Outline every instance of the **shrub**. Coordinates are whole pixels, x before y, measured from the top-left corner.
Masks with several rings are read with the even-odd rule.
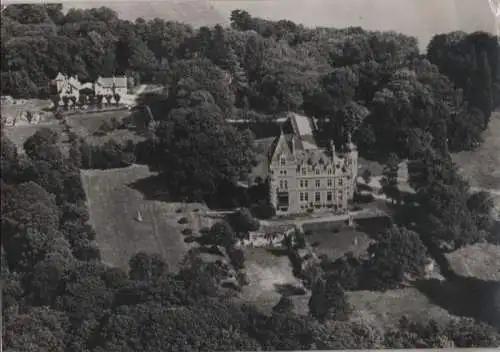
[[[185,228],[181,231],[183,235],[188,236],[192,235],[193,232],[192,229],[188,228]]]
[[[374,194],[368,193],[369,194],[356,192],[354,195],[353,200],[356,203],[361,203],[361,204],[365,203],[369,203],[374,201],[375,199],[373,195]]]
[[[244,268],[244,264],[245,260],[244,253],[241,249],[236,248],[232,248],[227,251],[227,253],[231,263],[236,270],[239,270]]]
[[[185,217],[183,217],[179,219],[178,222],[180,224],[186,224],[190,221]]]
[[[253,205],[252,206],[250,210],[251,210],[252,215],[259,219],[269,219],[275,216],[276,214],[276,209],[269,202],[265,201],[262,201],[258,203]]]

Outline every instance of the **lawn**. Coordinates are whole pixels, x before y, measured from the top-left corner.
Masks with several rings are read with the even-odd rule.
[[[417,288],[411,287],[407,288],[382,292],[364,291],[348,292],[349,301],[356,308],[350,320],[359,320],[376,325],[382,329],[397,325],[400,319],[405,315],[415,321],[425,321],[430,319],[434,319],[438,321],[447,321],[453,317],[448,311],[436,305],[428,299],[426,295],[420,292]]]
[[[484,243],[465,247],[456,251],[446,255],[447,258],[453,270],[458,274],[467,277],[472,277],[483,280],[495,280],[500,282],[500,246],[491,244]]]
[[[245,248],[245,269],[250,284],[244,287],[240,296],[241,300],[247,302],[254,303],[262,312],[269,313],[274,305],[278,302],[281,296],[279,292],[280,285],[301,285],[300,280],[294,277],[288,256],[278,256],[271,253],[264,248]]]
[[[458,153],[453,155],[454,162],[458,164],[465,176],[471,181],[471,185],[475,187],[481,187],[489,189],[496,189],[500,190],[500,112],[495,112],[491,118],[489,128],[483,134],[484,142],[477,151],[469,151]]]
[[[24,152],[23,147],[24,142],[30,137],[37,131],[43,128],[49,128],[53,130],[59,134],[62,134],[64,130],[64,126],[57,121],[54,121],[50,123],[43,123],[31,125],[23,125],[4,127],[4,131],[6,136],[17,146],[20,152]]]
[[[185,254],[194,244],[186,244],[180,230],[188,226],[195,232],[201,227],[208,226],[211,221],[203,215],[203,211],[195,212],[194,209],[202,209],[201,205],[172,203],[146,199],[143,194],[131,186],[135,182],[155,175],[145,166],[132,165],[128,168],[104,170],[82,170],[81,175],[88,202],[90,221],[97,234],[97,243],[102,253],[103,261],[111,265],[122,267],[126,267],[130,257],[140,251],[161,254],[171,269],[175,270],[179,262]],[[189,223],[185,225],[178,224],[178,220],[184,216],[189,219]],[[143,218],[142,222],[135,221],[139,210]],[[183,211],[178,213],[178,208]]]
[[[116,142],[124,143],[129,140],[133,140],[134,142],[138,142],[144,140],[144,138],[127,129],[123,129],[115,130],[103,136],[94,135],[94,133],[100,130],[100,128],[105,121],[110,122],[113,117],[117,119],[120,123],[125,118],[129,116],[130,112],[127,110],[121,110],[117,111],[111,111],[95,113],[70,115],[66,117],[66,119],[69,125],[74,132],[85,139],[90,145],[101,145],[113,138]]]
[[[339,225],[340,230],[337,234],[333,230],[323,230],[314,232],[306,238],[311,245],[318,256],[322,255],[326,255],[329,259],[334,260],[342,257],[348,252],[353,252],[357,257],[363,255],[372,241],[365,233],[343,225]],[[358,241],[357,245],[355,245],[354,240],[356,237]]]

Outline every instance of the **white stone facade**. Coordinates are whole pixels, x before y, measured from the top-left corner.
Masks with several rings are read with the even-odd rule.
[[[358,155],[357,148],[349,141],[344,153],[336,153],[333,142],[328,149],[320,149],[314,141],[312,120],[307,117],[291,113],[289,119],[293,132],[289,134],[282,133],[271,146],[269,161],[270,199],[278,213],[298,214],[317,209],[330,210],[336,213],[342,213],[347,211],[348,201],[353,198],[358,166]]]

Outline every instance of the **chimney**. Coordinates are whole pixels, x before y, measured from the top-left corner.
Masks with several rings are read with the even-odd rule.
[[[295,146],[295,137],[296,136],[292,135],[292,153],[295,157],[296,144]]]

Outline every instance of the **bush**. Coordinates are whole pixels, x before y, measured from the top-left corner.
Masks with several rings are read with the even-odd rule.
[[[243,269],[245,260],[244,253],[241,249],[236,248],[232,248],[227,251],[227,253],[230,261],[234,268],[237,270]]]
[[[291,263],[294,276],[299,277],[301,277],[300,276],[302,272],[302,267],[303,261],[299,254],[295,251],[290,251],[288,255],[289,259]]]
[[[185,217],[183,217],[179,219],[178,222],[180,224],[186,224],[190,221]]]
[[[188,236],[192,235],[193,232],[192,229],[188,228],[185,228],[181,231],[183,235]]]
[[[357,192],[355,193],[354,194],[353,201],[356,203],[361,203],[361,204],[373,202],[375,199],[375,197],[370,193],[361,193]]]
[[[269,219],[275,216],[276,214],[276,209],[269,202],[265,201],[262,201],[258,203],[253,205],[250,210],[253,216],[259,219]]]

